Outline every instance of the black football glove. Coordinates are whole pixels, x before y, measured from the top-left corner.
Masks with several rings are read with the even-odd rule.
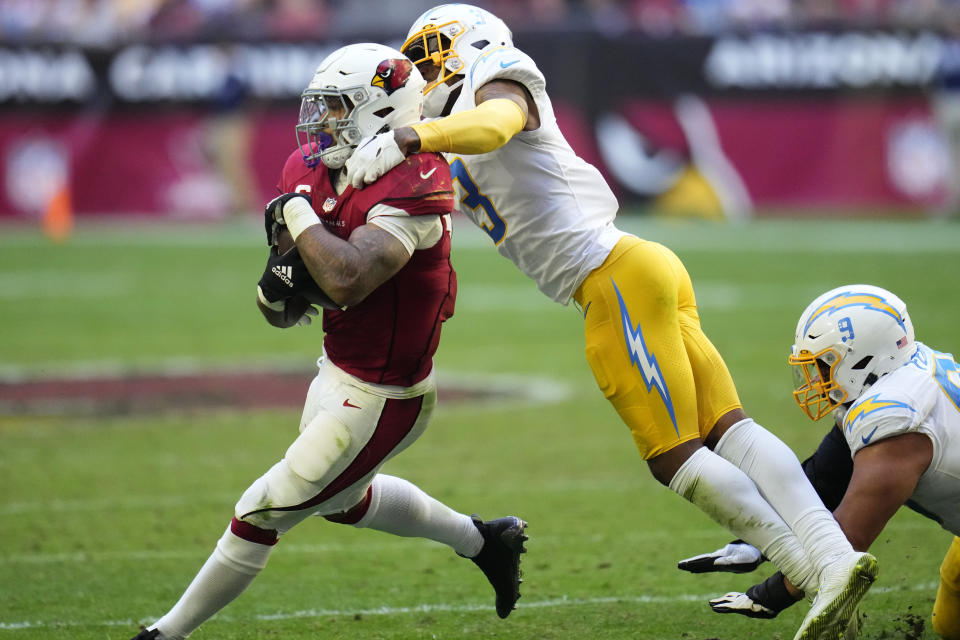
[[[283,214],[284,205],[293,198],[301,197],[307,200],[312,206],[312,201],[309,194],[296,192],[298,193],[285,193],[276,197],[267,204],[264,211],[264,217],[265,229],[268,246],[275,246],[277,243],[277,233],[279,228],[285,225]]]
[[[797,602],[785,585],[783,574],[778,571],[766,580],[750,587],[745,593],[735,592],[730,592],[720,597],[711,599],[709,603],[713,611],[719,613],[734,613],[754,618],[770,619],[776,617],[779,613]]]
[[[327,309],[343,310],[342,306],[333,301],[319,286],[313,278],[295,246],[281,255],[274,245],[270,250],[266,268],[258,284],[264,298],[271,304],[296,296],[300,296],[315,304]]]
[[[258,299],[261,307],[261,311],[270,324],[279,328],[289,328],[293,326],[307,326],[311,324],[312,318],[320,314],[317,308],[301,296],[297,296],[277,301],[270,301],[264,295],[262,289],[258,286]]]

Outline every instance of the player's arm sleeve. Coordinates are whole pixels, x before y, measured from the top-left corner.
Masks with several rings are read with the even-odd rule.
[[[495,98],[484,102],[474,108],[432,121],[420,123],[412,127],[420,139],[420,152],[440,152],[470,154],[478,154],[492,151],[505,144],[525,126],[525,115],[519,104],[508,98]]]
[[[853,468],[853,463],[848,444],[840,427],[835,425],[824,437],[814,454],[805,460],[802,464],[804,472],[826,507],[832,511],[840,504],[849,483]]]
[[[404,246],[411,256],[416,249],[424,249],[434,246],[443,233],[443,224],[439,215],[425,215],[411,216],[405,211],[388,205],[378,204],[371,209],[367,216],[367,222],[374,225],[396,237]]]

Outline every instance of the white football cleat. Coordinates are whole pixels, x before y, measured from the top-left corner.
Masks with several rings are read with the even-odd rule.
[[[851,618],[857,616],[857,608],[860,601],[875,580],[878,572],[878,564],[876,558],[869,553],[851,552],[823,569],[820,578],[820,586],[811,607],[793,640],[842,640],[849,639],[848,630]]]

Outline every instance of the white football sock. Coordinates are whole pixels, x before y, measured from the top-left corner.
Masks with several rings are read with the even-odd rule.
[[[181,640],[241,594],[265,566],[273,546],[251,542],[234,535],[228,527],[213,552],[174,607],[150,628],[158,628],[165,640]]]
[[[469,516],[458,513],[428,495],[412,483],[400,478],[379,473],[373,480],[370,505],[366,513],[354,526],[373,529],[405,537],[420,537],[430,539],[451,546],[458,554],[468,557],[476,557],[483,545],[483,538]]]
[[[684,462],[670,483],[670,489],[682,496],[735,535],[761,550],[793,583],[805,589],[811,587],[815,572],[798,538],[775,510],[763,497],[752,480],[741,470],[704,447],[699,449]]]
[[[785,443],[753,420],[748,418],[733,425],[720,439],[715,449],[716,453],[733,463],[753,480],[764,497],[796,534],[818,572],[826,565],[853,550],[830,511],[825,507],[807,478],[797,457]]]

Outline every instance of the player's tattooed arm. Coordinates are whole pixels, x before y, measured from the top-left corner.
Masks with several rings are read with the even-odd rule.
[[[332,298],[347,307],[355,306],[374,290],[398,272],[411,257],[403,243],[393,235],[371,224],[366,224],[355,229],[346,241],[330,233],[321,224],[308,227],[297,239],[297,245],[300,255],[317,284]]]

